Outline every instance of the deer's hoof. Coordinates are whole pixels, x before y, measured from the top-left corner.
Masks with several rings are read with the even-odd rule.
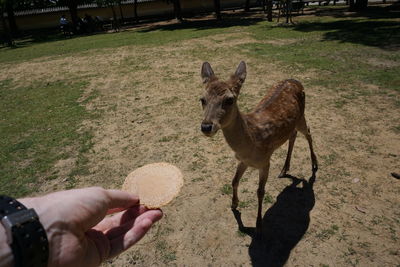
[[[287,175],[287,173],[285,172],[281,172],[278,177],[279,178],[285,178]]]

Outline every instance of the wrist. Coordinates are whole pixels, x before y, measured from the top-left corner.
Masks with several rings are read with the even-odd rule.
[[[66,225],[61,221],[57,221],[56,218],[61,218],[54,213],[58,212],[54,208],[54,204],[43,197],[36,197],[34,198],[30,198],[18,199],[19,202],[29,209],[30,208],[34,209],[38,216],[39,220],[43,227],[46,233],[48,241],[49,255],[48,262],[48,266],[58,265],[57,263],[58,259],[54,256],[59,254],[60,252],[61,237],[63,232],[65,229],[64,225]]]
[[[0,198],[0,217],[1,221],[0,236],[1,266],[9,266],[10,263],[16,266],[47,266],[48,258],[48,240],[44,229],[40,222],[37,214],[34,209],[29,209],[17,200],[7,196],[1,195]]]

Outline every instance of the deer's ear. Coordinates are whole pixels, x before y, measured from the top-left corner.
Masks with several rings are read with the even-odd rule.
[[[244,61],[241,61],[234,75],[235,77],[239,79],[242,84],[245,81],[247,73],[246,70],[246,65]]]
[[[201,76],[204,84],[210,81],[215,75],[212,69],[210,64],[208,62],[204,62],[202,66],[201,72]]]

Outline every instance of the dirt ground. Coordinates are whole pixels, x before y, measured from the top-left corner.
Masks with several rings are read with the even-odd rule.
[[[279,66],[254,58],[249,58],[237,49],[227,55],[230,46],[258,41],[244,33],[238,32],[195,39],[162,47],[134,49],[127,47],[102,51],[113,56],[106,57],[88,54],[55,59],[42,59],[20,64],[2,74],[15,76],[33,74],[37,79],[53,81],[66,74],[75,77],[85,77],[91,83],[84,95],[95,92],[98,96],[87,104],[88,110],[103,112],[99,118],[85,122],[81,129],[92,129],[94,146],[88,157],[90,174],[78,178],[77,187],[98,185],[108,188],[120,188],[127,173],[145,164],[163,161],[175,164],[183,171],[185,183],[180,195],[169,205],[163,209],[165,216],[139,244],[115,259],[108,261],[104,266],[164,266],[282,266],[286,261],[286,266],[400,266],[400,181],[391,177],[390,172],[400,172],[400,136],[391,130],[393,118],[400,116],[387,101],[387,96],[375,93],[382,88],[364,85],[372,94],[360,97],[339,109],[334,107],[337,92],[315,86],[306,88],[306,115],[314,141],[314,145],[319,161],[319,169],[315,181],[293,184],[291,179],[277,179],[285,159],[287,144],[274,153],[269,178],[266,187],[267,196],[264,202],[264,237],[261,242],[252,238],[256,217],[258,172],[250,169],[246,172],[239,186],[241,220],[246,228],[244,232],[238,231],[239,215],[235,217],[230,208],[231,196],[230,184],[237,163],[221,132],[211,139],[204,137],[199,130],[202,117],[200,98],[203,88],[200,77],[200,67],[204,60],[210,61],[217,75],[225,79],[233,72],[241,60],[245,60],[248,67],[248,74],[239,99],[241,108],[246,111],[255,106],[271,85],[286,78],[295,78],[303,82],[317,77],[318,72],[309,72],[293,76]],[[293,152],[291,175],[308,180],[311,174],[311,164],[307,142],[299,133]],[[61,177],[49,184],[42,191],[62,189],[62,176],[74,164],[74,158],[58,162],[55,166]]]

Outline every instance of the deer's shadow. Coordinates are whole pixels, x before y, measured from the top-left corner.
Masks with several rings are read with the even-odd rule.
[[[314,206],[315,202],[315,198],[313,189],[313,185],[315,180],[315,174],[308,181],[291,176],[288,177],[292,179],[292,184],[286,187],[278,196],[275,203],[266,212],[263,218],[263,233],[261,238],[255,236],[255,227],[245,227],[242,222],[240,211],[233,210],[234,215],[239,227],[240,231],[247,234],[252,237],[252,241],[249,247],[249,253],[253,266],[263,266],[274,267],[283,266],[286,262],[292,250],[302,238],[308,228],[310,220],[310,212]]]

